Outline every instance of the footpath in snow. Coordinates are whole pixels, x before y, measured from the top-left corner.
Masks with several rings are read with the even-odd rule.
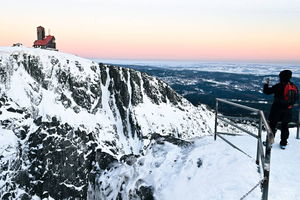
[[[273,145],[271,159],[270,183],[269,192],[269,200],[300,200],[300,140],[296,140],[296,129],[290,129],[290,136],[288,141],[289,143],[285,150],[280,149],[279,145],[280,137],[280,131],[277,131],[275,145]]]
[[[280,129],[276,133],[275,143],[273,145],[271,155],[271,165],[269,187],[269,200],[300,200],[300,140],[296,140],[296,128],[290,128],[290,136],[288,142],[289,143],[286,149],[282,150],[279,145],[280,139]],[[247,136],[238,136],[234,137],[225,137],[243,150],[248,154],[255,158],[256,152],[256,144],[257,140]],[[250,196],[244,199],[255,199]],[[244,154],[240,153],[243,158]],[[221,140],[219,137],[217,140]]]

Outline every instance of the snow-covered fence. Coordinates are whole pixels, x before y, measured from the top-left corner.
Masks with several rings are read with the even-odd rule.
[[[270,167],[271,151],[271,147],[274,142],[274,135],[271,130],[268,123],[262,110],[257,109],[243,105],[239,104],[223,99],[217,98],[216,101],[215,129],[215,141],[217,137],[219,137],[232,146],[248,156],[250,156],[247,154],[238,147],[225,139],[222,135],[235,135],[234,133],[228,133],[218,132],[217,127],[218,129],[218,119],[244,132],[257,139],[257,146],[256,163],[259,167],[263,169],[263,174],[264,178],[262,182],[262,200],[267,200],[268,198],[269,179]],[[247,110],[256,114],[257,119],[256,120],[258,124],[258,133],[256,134],[249,131],[241,127],[237,124],[230,120],[237,119],[236,117],[220,115],[219,112],[219,103],[223,103],[239,108]],[[264,148],[262,140],[263,125],[266,132],[266,137],[265,154],[263,151]],[[237,117],[239,119],[246,119],[241,117]]]

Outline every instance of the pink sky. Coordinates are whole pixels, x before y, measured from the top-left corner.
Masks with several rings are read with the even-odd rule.
[[[46,9],[46,2],[35,0],[20,1],[16,0],[2,2],[0,24],[0,46],[10,46],[14,43],[19,42],[30,47],[36,38],[36,27],[40,25],[44,26],[46,30],[51,29],[51,34],[55,36],[58,50],[86,57],[117,59],[159,59],[182,60],[225,60],[300,61],[300,56],[300,0],[245,0],[241,1],[231,0],[188,0],[184,1],[174,0],[159,1],[135,0],[122,1],[118,0],[103,1],[91,0],[56,0],[50,1],[54,9]]]

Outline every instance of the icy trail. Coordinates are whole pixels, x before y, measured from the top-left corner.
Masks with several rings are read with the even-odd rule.
[[[155,199],[166,200],[239,200],[259,182],[262,178],[262,174],[259,174],[255,162],[257,140],[245,135],[246,136],[227,136],[228,139],[248,153],[252,158],[249,157],[236,150],[219,138],[215,142],[213,136],[206,136],[194,139],[194,144],[187,148],[181,148],[170,143],[166,143],[163,145],[157,144],[152,147],[145,156],[140,157],[132,166],[124,165],[112,170],[107,174],[102,176],[98,181],[102,182],[104,188],[109,187],[116,187],[123,178],[129,178],[129,184],[124,185],[123,189],[128,192],[138,184],[142,179],[145,185],[152,185]],[[296,130],[291,128],[290,144],[286,150],[281,150],[278,145],[280,134],[277,134],[276,142],[273,148],[271,162],[271,172],[269,196],[269,200],[300,200],[300,182],[297,170],[300,165],[299,155],[297,155],[297,150],[300,146],[300,140],[295,139]],[[244,200],[260,200],[262,195],[260,187],[256,187]],[[111,193],[112,197],[118,195]]]
[[[284,200],[282,199],[291,200],[300,200],[300,168],[299,170],[300,164],[300,140],[295,139],[296,137],[296,129],[290,129],[290,137],[288,141],[289,143],[286,150],[281,150],[278,143],[280,140],[280,133],[278,130],[276,137],[276,142],[272,149],[271,163],[269,197],[270,200]]]
[[[296,140],[296,128],[292,128],[294,129],[290,129],[290,136],[288,140],[289,144],[285,150],[280,149],[279,145],[280,139],[280,131],[278,130],[276,134],[275,142],[272,149],[271,158],[270,183],[269,181],[269,200],[300,200],[300,172],[299,168],[300,164],[300,140]],[[235,144],[239,147],[246,151],[247,153],[255,158],[256,148],[256,140],[251,137],[246,136],[244,137],[227,137]],[[245,199],[255,199],[250,196]],[[236,170],[235,174],[239,177],[239,174]],[[240,152],[241,156],[244,155]],[[219,137],[217,140],[221,140]]]

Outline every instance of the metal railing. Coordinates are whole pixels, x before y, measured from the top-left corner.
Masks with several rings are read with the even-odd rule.
[[[296,133],[296,139],[300,139],[300,104],[298,103],[296,104],[294,104],[293,107],[295,109],[297,109],[298,117],[297,115],[298,120],[297,122],[293,121],[295,122],[290,122],[288,125],[289,128],[295,128],[295,127],[297,128]],[[271,105],[273,103],[271,102],[263,103],[255,101],[245,101],[233,99],[226,99],[226,101],[228,101],[234,104],[234,102],[244,103],[259,104],[267,104]],[[240,117],[230,117],[233,119],[240,119]],[[246,120],[247,120],[247,117],[242,118]],[[280,122],[277,124],[279,125],[282,123]],[[250,118],[250,120],[253,120],[253,118]]]
[[[294,105],[298,107],[298,117],[297,128],[297,132],[296,139],[300,139],[300,104],[296,104],[298,105]]]
[[[214,139],[216,140],[218,136],[233,147],[250,157],[249,155],[235,145],[230,142],[221,135],[236,135],[238,134],[218,132],[217,127],[218,129],[218,119],[240,130],[257,139],[257,144],[256,163],[259,167],[263,169],[263,173],[262,192],[262,200],[268,200],[269,177],[270,171],[271,148],[274,141],[274,135],[271,130],[268,123],[262,110],[257,109],[243,105],[239,104],[223,99],[217,98],[216,101],[215,129]],[[259,133],[255,134],[241,127],[229,119],[236,119],[236,117],[228,116],[224,116],[219,114],[219,103],[224,103],[236,107],[246,110],[250,111],[256,114],[258,125],[258,132]],[[266,136],[265,153],[264,148],[262,137],[263,125],[266,132]],[[243,119],[243,117],[238,117],[238,119]]]

